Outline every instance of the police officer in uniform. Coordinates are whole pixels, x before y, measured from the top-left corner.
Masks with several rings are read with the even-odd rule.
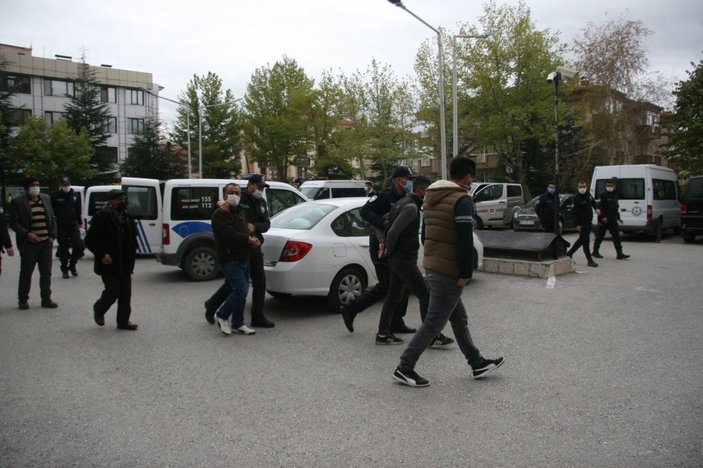
[[[618,224],[623,222],[620,218],[618,196],[615,190],[616,186],[616,178],[606,181],[606,190],[600,194],[599,201],[597,205],[598,225],[592,256],[596,258],[603,258],[599,251],[602,242],[605,236],[606,231],[610,232],[617,255],[616,259],[621,260],[631,257],[623,253]]]
[[[558,208],[558,203],[556,200],[558,195],[556,192],[556,184],[550,181],[547,188],[547,192],[541,195],[535,208],[535,212],[538,216],[544,231],[546,232],[555,233],[555,213]]]
[[[575,252],[582,246],[583,250],[588,262],[588,267],[596,267],[599,265],[593,259],[590,250],[590,236],[592,228],[591,226],[593,215],[593,211],[596,207],[595,201],[588,191],[588,187],[586,182],[582,180],[578,182],[578,192],[573,198],[574,207],[573,212],[576,224],[576,227],[579,232],[579,238],[569,250],[567,256],[572,257]]]
[[[84,256],[79,227],[82,223],[81,203],[79,195],[71,188],[71,184],[68,177],[64,176],[60,178],[60,185],[59,189],[51,194],[52,204],[57,220],[58,247],[56,255],[60,260],[62,274],[64,278],[69,278],[69,270],[74,277],[79,275],[76,268],[77,261]]]

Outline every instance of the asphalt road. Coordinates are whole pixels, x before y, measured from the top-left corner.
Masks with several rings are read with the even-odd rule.
[[[179,271],[147,259],[139,259],[134,277],[133,320],[139,324],[138,332],[116,331],[112,309],[103,328],[93,324],[91,308],[101,289],[101,280],[92,273],[92,257],[79,262],[79,278],[61,279],[55,263],[53,287],[59,310],[40,309],[36,272],[30,311],[18,311],[16,297],[18,259],[3,257],[0,286],[0,466],[631,466],[701,466],[703,430],[702,242],[689,246],[673,235],[658,244],[627,237],[623,246],[632,259],[618,262],[607,240],[599,269],[586,268],[582,253],[575,255],[579,272],[558,278],[552,288],[546,280],[478,273],[464,292],[473,338],[486,357],[506,356],[506,365],[484,381],[475,381],[456,346],[449,350],[427,350],[416,370],[431,381],[430,387],[415,389],[393,384],[391,375],[404,346],[375,346],[373,339],[381,304],[357,317],[355,334],[347,333],[340,317],[327,311],[322,300],[312,298],[267,299],[266,311],[277,327],[249,336],[224,336],[204,321],[202,301],[218,287],[218,282],[192,283]],[[417,301],[412,299],[407,322],[419,324]]]

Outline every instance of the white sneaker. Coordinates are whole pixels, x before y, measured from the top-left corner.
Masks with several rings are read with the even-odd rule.
[[[248,335],[252,335],[256,333],[256,330],[253,329],[246,326],[247,325],[243,325],[235,329],[234,331],[235,331],[242,334]]]
[[[222,319],[216,316],[217,323],[219,327],[223,334],[227,335],[231,335],[232,332],[230,324],[228,320],[224,319]]]

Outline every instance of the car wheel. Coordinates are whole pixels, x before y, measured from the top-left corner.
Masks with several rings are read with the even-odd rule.
[[[695,235],[693,232],[689,231],[684,231],[682,235],[684,242],[689,243],[691,243],[695,242]]]
[[[478,215],[475,219],[476,219],[476,228],[479,229],[484,229],[484,224],[482,220]]]
[[[332,310],[337,311],[341,305],[349,303],[360,296],[366,288],[367,284],[367,279],[362,269],[358,267],[350,266],[341,270],[335,277],[331,285],[328,297],[328,305]]]
[[[284,293],[269,291],[267,291],[268,294],[277,299],[282,299],[290,297],[292,295],[289,293]]]
[[[215,250],[211,247],[207,246],[197,246],[188,252],[183,261],[183,269],[189,278],[196,281],[206,281],[214,279],[219,273],[219,268],[217,267],[216,254]]]

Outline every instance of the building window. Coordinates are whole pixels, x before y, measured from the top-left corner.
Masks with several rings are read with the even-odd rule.
[[[103,127],[103,132],[105,133],[116,134],[117,132],[117,118],[115,117],[108,117],[105,122],[105,123]]]
[[[73,82],[58,80],[45,79],[44,84],[44,95],[48,96],[67,97],[74,97],[75,95]]]
[[[23,125],[32,115],[31,110],[25,109],[9,109],[7,118],[9,125],[14,127]]]
[[[144,126],[144,119],[132,118],[127,118],[128,130],[128,134],[139,134],[143,132]]]
[[[3,75],[0,81],[0,89],[4,91],[8,91],[12,93],[23,94],[31,94],[31,81],[29,76],[7,75]]]
[[[45,119],[48,124],[52,125],[58,121],[59,119],[64,118],[65,113],[61,112],[57,112],[47,111],[45,113]]]
[[[128,104],[144,106],[144,92],[140,90],[134,89],[126,89],[127,101]]]
[[[101,102],[106,103],[117,103],[117,91],[115,87],[101,87]]]
[[[431,165],[432,158],[428,156],[425,156],[420,159],[420,166],[423,167],[430,167]]]

